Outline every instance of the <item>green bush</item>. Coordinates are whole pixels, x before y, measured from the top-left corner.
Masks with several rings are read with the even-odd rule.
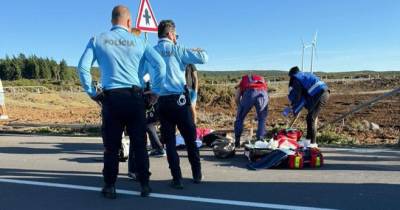
[[[317,137],[317,142],[320,144],[354,144],[354,140],[348,138],[348,137],[331,130],[323,130],[325,131],[321,131],[321,132]]]

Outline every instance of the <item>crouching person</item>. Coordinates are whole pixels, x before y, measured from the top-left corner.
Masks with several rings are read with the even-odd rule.
[[[235,99],[237,106],[237,112],[236,119],[234,124],[235,140],[235,146],[240,148],[240,138],[243,131],[243,123],[246,116],[253,106],[256,108],[257,117],[258,121],[258,126],[256,136],[257,139],[261,139],[265,137],[266,133],[266,128],[265,126],[268,113],[268,103],[269,99],[267,89],[267,84],[265,80],[262,76],[254,74],[242,76],[242,79],[237,87]]]
[[[306,139],[301,142],[305,147],[318,147],[316,140],[317,126],[317,122],[318,116],[322,108],[327,104],[329,96],[329,92],[328,87],[326,83],[320,80],[320,78],[315,75],[311,73],[305,72],[301,72],[297,66],[290,69],[289,74],[290,79],[289,84],[289,90],[288,97],[291,104],[291,107],[286,108],[284,112],[286,116],[291,112],[296,117],[304,106],[308,111],[306,119],[307,125],[307,132]]]

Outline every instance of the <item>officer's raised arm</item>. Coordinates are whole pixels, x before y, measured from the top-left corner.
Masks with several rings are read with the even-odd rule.
[[[204,64],[208,62],[208,57],[207,53],[203,50],[198,48],[196,49],[191,49],[185,48],[181,46],[177,45],[177,52],[181,55],[179,55],[184,63],[191,64]]]
[[[166,65],[163,59],[160,54],[156,51],[155,51],[153,47],[147,46],[145,52],[144,51],[144,56],[148,64],[152,67],[147,69],[147,70],[150,75],[150,76],[152,83],[152,91],[157,94],[161,91],[161,87],[163,83],[163,80],[165,76],[166,72]]]
[[[95,38],[91,38],[79,62],[77,69],[80,79],[82,85],[85,91],[90,97],[94,97],[96,95],[96,91],[92,86],[92,78],[90,73],[92,65],[96,60],[95,54],[94,51],[94,44]]]

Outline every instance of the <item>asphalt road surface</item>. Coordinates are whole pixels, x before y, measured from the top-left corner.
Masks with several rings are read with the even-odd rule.
[[[117,182],[118,196],[116,200],[104,199],[99,192],[102,185],[102,149],[101,138],[0,135],[0,210],[17,210],[21,209],[38,210],[46,209],[85,210],[90,209],[103,210],[144,209],[148,210],[187,209],[193,210],[202,209],[228,210],[241,209],[399,209],[400,179],[400,150],[386,149],[322,148],[326,165],[319,169],[286,170],[282,169],[250,171],[246,169],[247,161],[240,150],[235,158],[223,160],[216,159],[208,148],[201,150],[203,171],[205,178],[202,184],[191,183],[191,173],[185,151],[181,151],[181,165],[184,178],[184,190],[171,189],[168,185],[171,179],[166,158],[151,158],[151,186],[153,190],[151,197],[145,198],[138,196],[139,184],[127,178],[127,163],[120,163],[120,174]]]

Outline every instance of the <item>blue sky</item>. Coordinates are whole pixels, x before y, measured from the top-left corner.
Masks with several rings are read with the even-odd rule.
[[[380,70],[400,70],[400,0],[337,0],[333,1],[291,0],[203,0],[199,1],[179,0],[150,0],[157,20],[174,19],[180,38],[179,42],[188,47],[200,47],[206,49],[210,58],[209,63],[198,67],[204,70],[252,70],[269,69],[286,70],[292,66],[301,64],[301,38],[307,42],[312,40],[314,34],[318,29],[318,42],[315,69],[321,71]],[[54,58],[59,61],[64,57],[71,66],[76,66],[89,38],[110,28],[110,14],[113,7],[118,4],[127,5],[131,10],[135,20],[140,0],[121,1],[67,0],[62,1],[38,0],[34,1],[9,0],[1,2],[0,13],[0,24],[2,28],[0,35],[0,57],[22,53]],[[157,41],[156,34],[149,34],[149,40],[153,45]],[[309,69],[310,51],[308,50],[305,61]]]

